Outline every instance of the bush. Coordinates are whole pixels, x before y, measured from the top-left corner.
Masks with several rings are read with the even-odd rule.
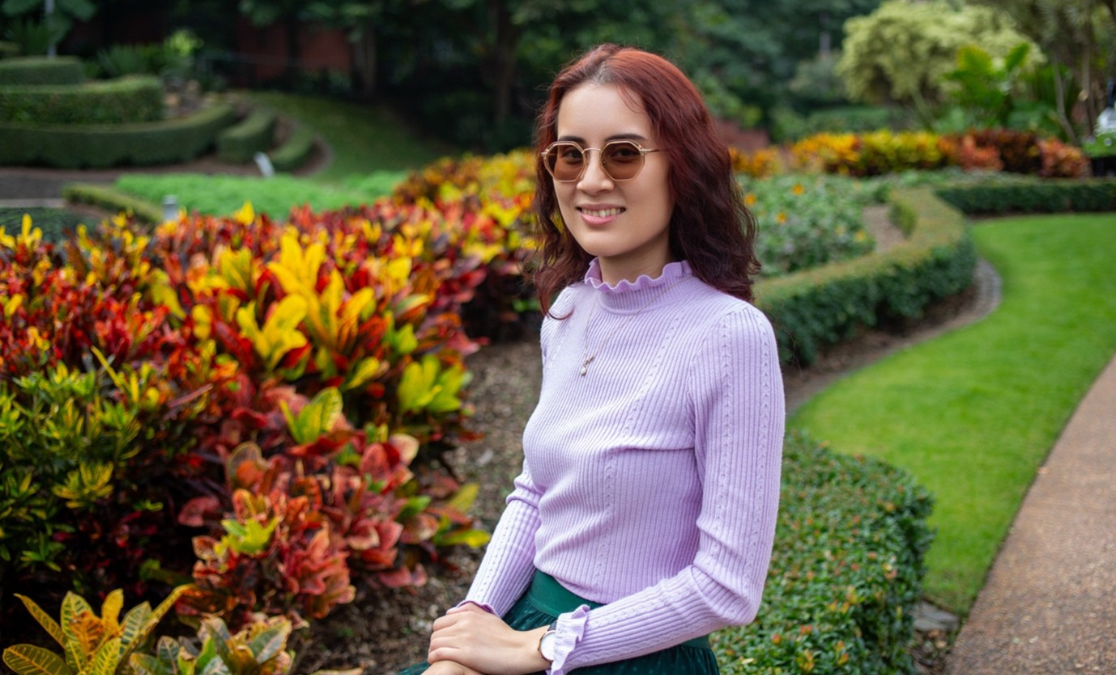
[[[56,244],[64,239],[67,234],[74,231],[80,224],[89,220],[89,218],[66,210],[42,207],[24,208],[18,208],[0,207],[0,228],[17,229],[21,228],[23,215],[29,215],[33,222],[43,231],[43,241]]]
[[[19,57],[0,60],[0,87],[32,85],[74,85],[81,84],[85,78],[81,61],[76,57]]]
[[[306,128],[298,128],[291,133],[284,143],[270,153],[269,157],[275,170],[279,172],[292,172],[302,167],[309,158],[314,148],[315,138],[314,132]]]
[[[151,77],[126,77],[118,80],[90,82],[78,85],[44,85],[0,86],[0,122],[8,122],[43,125],[131,124],[160,120],[163,116],[163,90],[159,79]]]
[[[234,109],[226,104],[217,104],[204,109],[188,117],[158,122],[111,126],[45,126],[0,123],[0,165],[24,165],[41,164],[61,168],[104,168],[124,164],[147,165],[190,161],[212,146],[218,132],[232,122],[235,117]]]
[[[919,598],[926,554],[933,536],[926,522],[933,498],[904,472],[872,459],[836,454],[802,435],[791,434],[784,445],[783,483],[774,548],[762,605],[755,622],[745,627],[727,629],[714,634],[712,643],[723,673],[845,673],[860,675],[914,673],[914,664],[907,648],[913,629],[912,611]]]
[[[138,198],[111,187],[96,185],[71,183],[64,186],[62,192],[65,199],[70,202],[91,204],[115,213],[125,212],[129,217],[133,217],[138,221],[151,224],[161,222],[162,218],[162,211],[161,206]]]
[[[1025,181],[1017,181],[1010,184],[994,184],[946,187],[938,189],[936,193],[940,198],[965,213],[976,215],[989,215],[1009,213],[1051,213],[1071,211],[1084,212],[1116,211],[1116,180],[1048,180],[1033,179]]]
[[[222,131],[217,138],[217,156],[223,161],[233,163],[251,162],[256,153],[268,150],[272,145],[277,117],[274,111],[263,109],[256,109],[240,122]]]
[[[861,177],[879,175],[914,169],[936,169],[946,167],[949,158],[943,153],[938,136],[924,132],[906,132],[894,133],[885,130],[859,135],[849,133],[835,134],[819,134],[800,140],[789,149],[798,166],[810,169],[819,169],[829,173],[836,173]]]
[[[756,285],[757,305],[772,319],[779,341],[781,358],[808,364],[815,360],[819,348],[845,340],[861,325],[871,326],[893,318],[917,317],[930,301],[958,292],[970,284],[976,261],[975,250],[960,214],[938,199],[927,188],[897,191],[893,197],[895,219],[908,230],[908,240],[888,252],[836,263],[779,278],[762,281]]]

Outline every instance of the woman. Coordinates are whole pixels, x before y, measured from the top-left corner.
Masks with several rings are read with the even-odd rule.
[[[767,319],[751,305],[755,226],[743,205],[725,147],[717,138],[709,113],[692,83],[669,61],[642,51],[604,44],[566,68],[553,83],[538,128],[538,191],[534,202],[544,238],[536,283],[546,316],[542,330],[543,382],[539,403],[524,432],[524,466],[466,599],[435,622],[426,664],[405,672],[437,674],[610,673],[717,673],[717,665],[705,635],[724,626],[751,622],[758,608],[771,552],[778,502],[784,403],[775,339]]]

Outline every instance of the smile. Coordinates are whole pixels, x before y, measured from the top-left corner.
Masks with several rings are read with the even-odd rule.
[[[618,215],[626,209],[620,208],[592,209],[585,207],[579,207],[578,210],[583,214],[595,217],[609,217]]]

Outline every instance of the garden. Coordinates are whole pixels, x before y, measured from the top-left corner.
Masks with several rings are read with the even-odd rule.
[[[429,624],[464,593],[522,461],[518,438],[539,389],[538,304],[524,280],[533,255],[534,157],[513,106],[495,120],[458,119],[459,128],[420,134],[400,72],[427,73],[428,62],[393,63],[398,79],[382,84],[399,107],[342,101],[308,85],[309,93],[230,89],[202,67],[201,41],[181,31],[148,48],[117,46],[91,58],[26,56],[59,36],[25,18],[8,20],[0,61],[0,172],[11,166],[85,171],[62,190],[71,210],[0,207],[0,642],[5,664],[16,673],[389,673],[423,657]],[[789,420],[775,551],[759,618],[711,638],[724,673],[941,673],[949,638],[928,657],[912,624],[920,601],[966,615],[1038,467],[1081,395],[1116,351],[1116,287],[1110,273],[1116,181],[1105,177],[1110,135],[1095,73],[1082,71],[1050,26],[974,4],[950,10],[942,30],[925,30],[945,9],[893,0],[848,16],[841,54],[803,63],[780,100],[764,100],[711,57],[673,43],[720,118],[765,125],[771,144],[729,150],[745,202],[758,219],[761,262],[756,303],[775,325],[785,372],[805,372],[870,331],[901,333],[967,298],[978,259],[989,260],[1004,280],[1004,303],[995,315],[845,377],[804,405]],[[1096,70],[1111,68],[1116,24],[1098,5],[1086,24],[1062,17],[1095,50]],[[594,41],[633,21],[653,26],[662,16],[606,16]],[[879,247],[865,212],[886,212],[895,241]],[[59,3],[77,25],[82,3]],[[529,60],[518,65],[525,81],[540,65]],[[720,35],[691,16],[696,35]],[[539,54],[562,53],[553,35]],[[481,147],[464,141],[481,124]],[[387,15],[404,36],[407,17]],[[441,103],[473,101],[459,91]],[[894,48],[875,52],[882,34]]]

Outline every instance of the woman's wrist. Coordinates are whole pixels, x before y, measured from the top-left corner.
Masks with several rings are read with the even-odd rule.
[[[524,666],[532,668],[527,672],[533,672],[544,671],[550,668],[552,662],[544,657],[540,648],[540,642],[544,634],[548,632],[550,626],[544,626],[539,628],[523,632],[524,642],[522,650],[524,655]]]

